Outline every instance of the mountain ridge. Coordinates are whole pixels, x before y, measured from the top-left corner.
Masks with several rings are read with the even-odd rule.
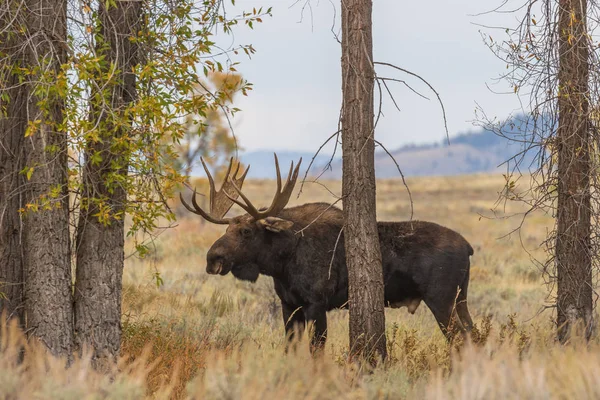
[[[390,151],[405,176],[447,176],[488,172],[499,172],[507,168],[503,164],[523,150],[522,145],[486,129],[481,128],[476,131],[459,134],[450,138],[450,144],[444,139],[438,142],[417,145],[412,143]],[[303,177],[307,167],[314,156],[314,152],[286,150],[275,151],[265,150],[257,150],[239,154],[241,162],[251,166],[248,177],[256,179],[271,179],[275,177],[273,153],[277,153],[282,173],[286,175],[287,167],[292,161],[296,162],[302,157],[303,161],[300,173]],[[331,158],[331,154],[319,154],[314,160],[309,176],[321,176],[325,179],[341,179],[342,167],[341,156],[336,156],[331,163],[331,167],[324,170]],[[385,151],[380,148],[375,152],[375,166],[377,178],[386,178],[401,177],[397,166]],[[534,160],[532,152],[526,152],[521,165],[528,168]],[[195,168],[194,175],[199,171]]]

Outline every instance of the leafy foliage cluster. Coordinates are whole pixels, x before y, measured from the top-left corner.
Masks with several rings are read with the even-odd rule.
[[[66,5],[67,19],[67,42],[60,43],[67,55],[58,68],[47,68],[51,64],[40,57],[34,67],[20,61],[28,55],[30,43],[43,33],[32,31],[21,1],[8,2],[0,11],[2,20],[8,22],[1,37],[0,56],[0,111],[5,118],[11,100],[10,91],[23,82],[30,82],[38,106],[42,111],[36,119],[29,119],[25,136],[43,135],[42,126],[50,126],[53,132],[68,136],[68,188],[56,186],[39,198],[23,207],[22,212],[59,207],[68,190],[72,210],[95,209],[94,215],[105,225],[129,215],[132,223],[128,235],[154,231],[160,218],[172,221],[174,216],[165,202],[186,178],[178,159],[182,149],[200,141],[203,153],[209,148],[230,153],[236,147],[228,129],[221,120],[237,111],[229,106],[235,92],[247,93],[252,87],[236,73],[237,62],[231,57],[240,54],[252,55],[255,50],[251,45],[237,45],[224,49],[217,44],[215,37],[219,32],[229,35],[238,24],[251,28],[266,15],[270,15],[271,9],[257,9],[234,16],[227,15],[225,2],[221,0],[145,0],[141,1],[141,20],[128,21],[136,34],[128,39],[129,44],[137,49],[137,62],[122,61],[120,65],[131,65],[131,71],[119,71],[117,64],[106,57],[115,35],[101,18],[100,7],[113,8],[117,6],[116,0],[107,0],[105,4],[96,1],[72,0]],[[98,191],[89,196],[82,196],[84,184],[84,167],[86,163],[102,166],[102,181],[109,194],[120,188],[128,195],[125,204],[111,204],[107,197]],[[133,102],[121,102],[122,106],[114,108],[118,85],[128,87],[135,94]],[[27,165],[20,172],[28,182],[38,171],[38,165]],[[52,120],[51,108],[60,105],[63,110],[63,120]],[[65,150],[49,144],[44,150],[51,155]],[[21,41],[22,55],[14,56],[14,47],[8,45]],[[107,159],[110,165],[101,165]],[[74,224],[75,213],[70,214]]]

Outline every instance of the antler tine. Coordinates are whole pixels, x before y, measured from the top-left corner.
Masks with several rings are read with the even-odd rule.
[[[197,204],[196,197],[196,190],[194,190],[194,193],[192,197],[192,204],[196,210],[197,210],[199,215],[206,219],[210,222],[217,224],[228,224],[230,220],[230,219],[214,217],[212,214],[207,213]]]
[[[230,160],[226,173],[225,172],[225,176],[222,186],[221,184],[221,188],[222,190],[223,186],[226,182],[230,175],[231,170],[233,163],[233,157],[231,157]],[[236,171],[236,174],[239,169],[239,163],[238,163]]]
[[[240,166],[240,162],[237,163],[236,168],[233,174],[230,174],[232,163],[233,165],[233,157],[230,158],[230,163],[228,169],[226,173],[226,179],[230,178],[232,175],[234,180],[236,177],[239,171]]]
[[[281,190],[281,180],[280,169],[277,155],[274,153],[275,166],[276,170],[277,191],[278,194]],[[292,163],[293,165],[293,160]]]
[[[232,181],[230,181],[232,186],[240,197],[244,200],[245,204],[241,202],[234,197],[225,192],[225,195],[233,202],[239,206],[243,209],[249,214],[257,220],[261,218],[260,213],[247,197],[243,193],[239,187]]]
[[[210,189],[209,199],[210,207],[211,212],[212,210],[216,195],[216,191],[214,182],[213,178],[208,169],[202,157],[201,158],[201,162],[205,171],[206,174],[209,181]]]
[[[282,195],[288,191],[290,192],[286,199],[283,207],[281,208],[283,209],[289,200],[289,198],[294,187],[296,178],[294,177],[293,176],[294,163],[292,162],[289,169],[287,178],[284,187],[283,191],[281,191]],[[295,173],[297,178],[297,176],[299,167],[302,160],[302,158],[300,158],[299,162],[296,167]],[[287,189],[290,184],[290,179],[292,178],[293,179],[293,183],[291,185],[291,190]]]
[[[287,204],[294,188],[299,171],[300,166],[302,161],[301,157],[295,169],[293,161],[292,161],[288,175],[283,190],[278,190],[273,200],[271,206],[267,210],[260,212],[260,217],[264,218],[268,216],[272,216],[278,214]]]
[[[213,217],[207,213],[197,204],[196,197],[197,193],[195,188],[192,198],[193,209],[185,200],[180,192],[180,199],[185,208],[189,211],[193,213],[201,216],[208,221],[212,223],[219,224],[228,224],[230,219],[218,219]]]
[[[285,184],[283,190],[276,195],[270,208],[263,213],[270,215],[279,213],[287,204],[295,186],[299,173],[299,169],[302,161],[301,157],[295,169],[293,163],[291,164],[287,179]]]
[[[247,166],[243,173],[240,177],[237,177],[239,170],[241,164],[239,163],[238,162],[236,170],[233,175],[230,175],[229,178],[233,178],[231,179],[241,188],[240,182],[242,185],[249,170],[250,166],[250,165]]]
[[[195,214],[198,214],[198,212],[191,207],[184,199],[181,193],[180,194],[180,199],[185,208],[189,211]]]

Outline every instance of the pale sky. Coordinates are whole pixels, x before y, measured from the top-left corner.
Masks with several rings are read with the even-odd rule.
[[[235,9],[229,6],[228,11],[273,6],[273,17],[265,19],[252,30],[242,27],[236,28],[234,40],[238,43],[252,44],[257,51],[250,60],[242,56],[238,71],[255,86],[248,97],[238,96],[235,105],[242,109],[234,121],[235,133],[241,146],[247,151],[256,149],[313,151],[336,130],[341,100],[341,48],[330,28],[335,21],[334,31],[339,34],[339,0],[311,0],[313,18],[307,6],[302,14],[303,0],[294,5],[294,0],[237,0]],[[514,16],[494,14],[473,16],[497,7],[502,0],[436,0],[422,1],[374,0],[373,14],[374,60],[391,63],[419,74],[435,87],[445,104],[450,136],[473,129],[474,111],[478,103],[489,116],[503,118],[519,107],[516,96],[508,94],[493,94],[486,85],[499,92],[510,92],[506,83],[496,83],[495,79],[505,70],[505,66],[484,44],[480,33],[482,29],[496,39],[504,39],[504,32],[474,25],[502,26],[515,25]],[[401,111],[396,110],[388,95],[384,94],[384,115],[377,128],[376,135],[390,150],[405,144],[441,141],[445,136],[441,111],[434,94],[418,81],[397,71],[378,67],[378,75],[405,80],[431,100],[422,99],[398,83],[389,83]],[[218,43],[228,45],[233,38],[220,37]],[[335,19],[333,4],[337,9]]]

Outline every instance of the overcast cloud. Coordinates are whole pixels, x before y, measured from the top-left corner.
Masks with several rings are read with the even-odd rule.
[[[238,69],[255,87],[248,97],[239,96],[235,104],[243,110],[234,120],[235,132],[240,144],[245,150],[266,149],[316,150],[321,142],[336,131],[341,98],[340,46],[331,31],[339,32],[339,0],[311,0],[312,12],[306,7],[302,12],[303,0],[294,5],[293,0],[237,0],[235,8],[228,11],[273,6],[273,16],[256,25],[254,30],[240,27],[235,34],[235,42],[253,45],[258,52],[249,59],[243,59]],[[498,25],[515,24],[510,21],[511,16],[492,14],[476,17],[472,15],[490,10],[499,5],[500,0],[458,1],[437,0],[423,1],[375,0],[373,13],[374,59],[394,64],[419,74],[438,90],[446,107],[450,135],[471,130],[476,104],[481,105],[488,115],[503,118],[519,106],[514,96],[494,94],[486,87],[486,83],[496,91],[509,91],[505,83],[495,85],[494,80],[504,69],[504,65],[484,45],[479,32],[482,28],[474,24]],[[390,84],[401,111],[397,111],[388,96],[384,96],[384,117],[379,123],[376,135],[388,148],[396,148],[404,144],[441,141],[445,136],[441,111],[434,95],[421,83],[393,70],[378,68],[378,75],[406,80],[431,100],[422,99],[399,84]],[[486,29],[485,32],[502,37],[503,31]],[[220,37],[221,43],[226,45],[230,38]],[[337,9],[335,19],[333,3]]]

